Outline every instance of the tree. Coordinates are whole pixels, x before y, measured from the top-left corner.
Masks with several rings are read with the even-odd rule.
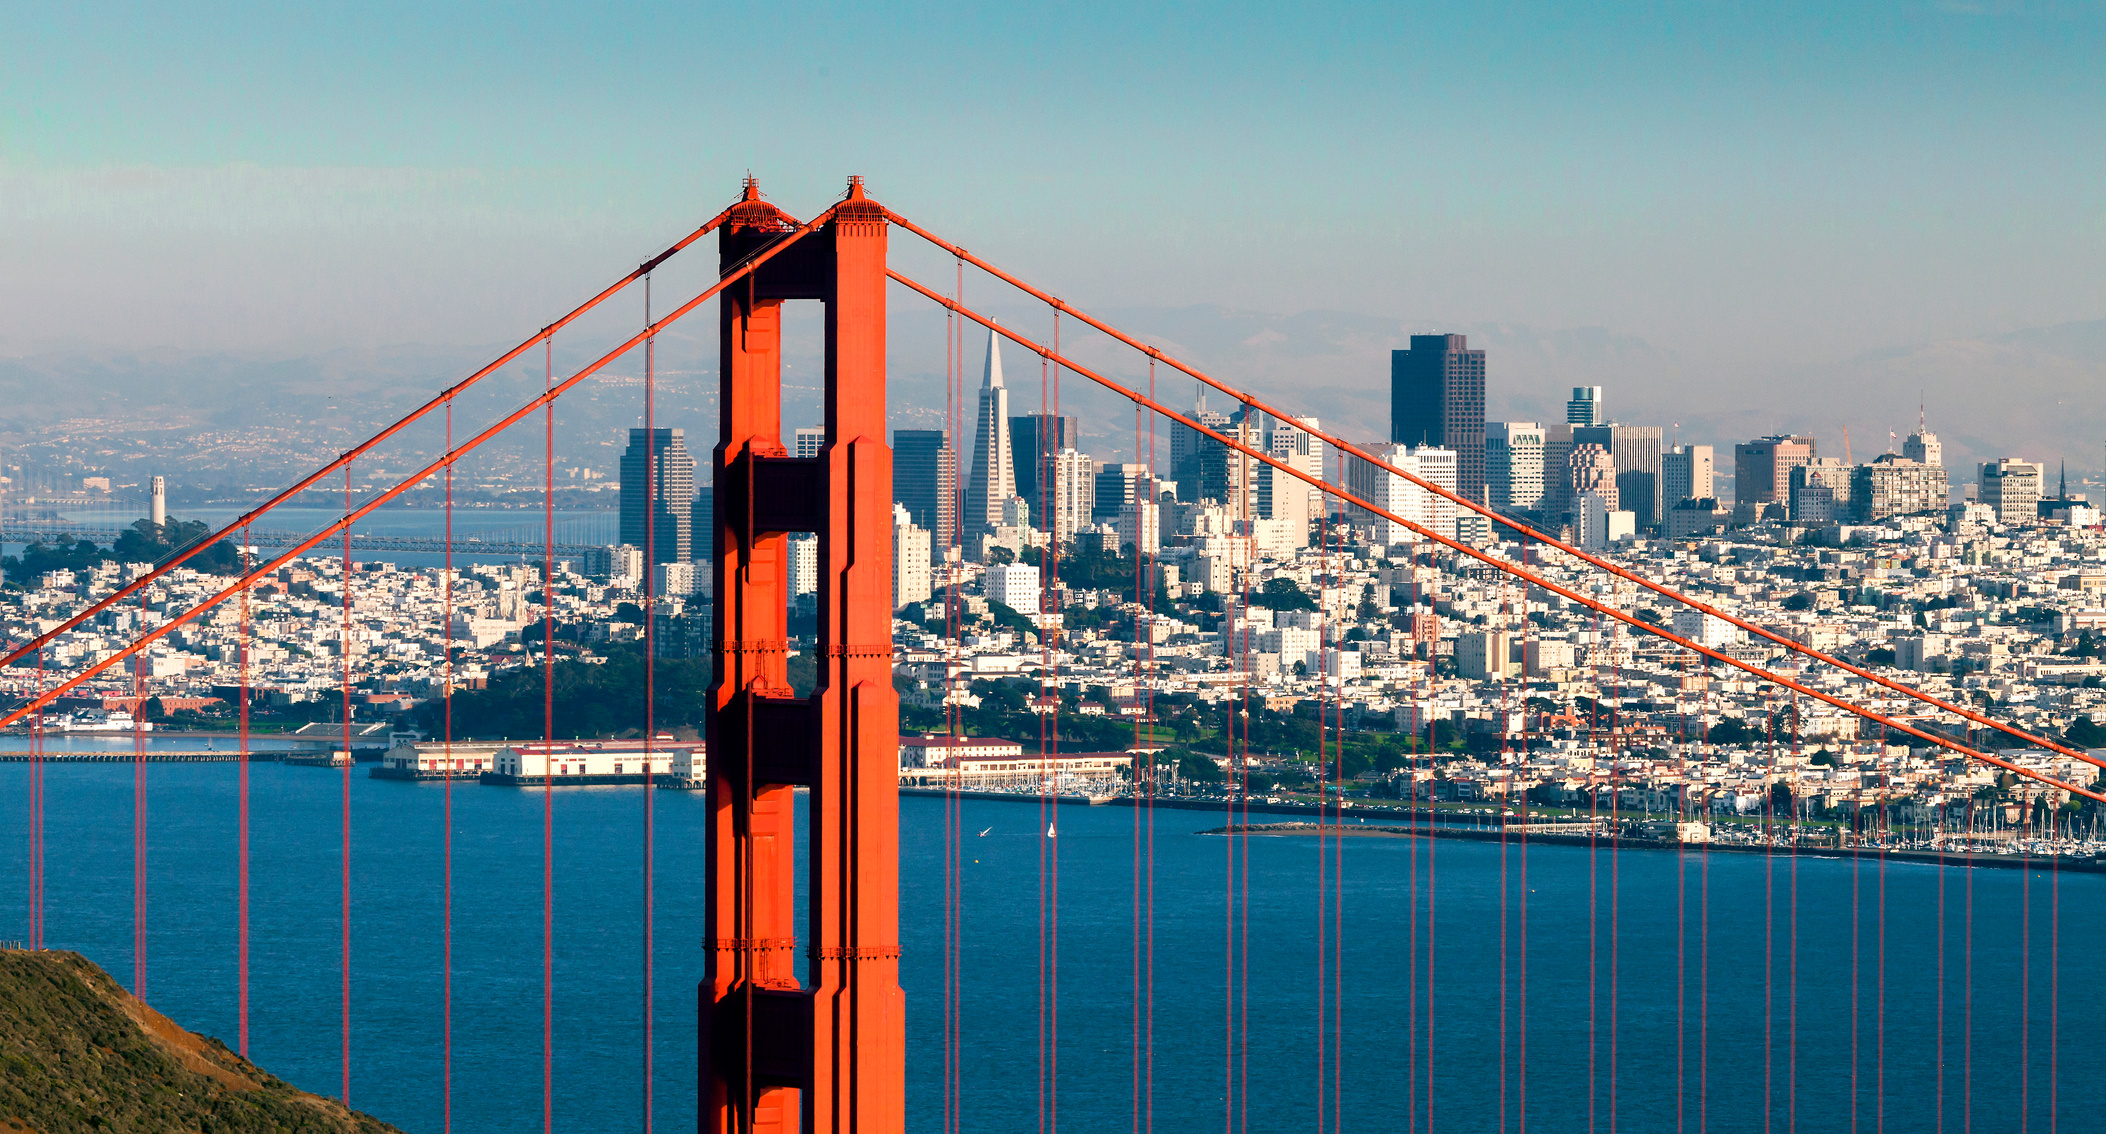
[[[140,519],[120,536],[113,547],[112,556],[122,562],[160,562],[199,543],[211,534],[211,527],[200,521],[171,520],[158,526],[148,519]],[[201,572],[222,574],[233,573],[241,563],[239,554],[230,542],[223,540],[190,558],[185,565]]]
[[[986,555],[986,566],[1008,565],[1015,562],[1016,557],[1011,549],[1000,546],[988,548]]]
[[[1301,610],[1314,611],[1318,609],[1314,600],[1291,578],[1276,576],[1266,581],[1251,601],[1253,605],[1264,606],[1274,610]]]
[[[86,538],[72,544],[62,538],[49,546],[40,540],[28,544],[20,557],[10,556],[0,560],[0,571],[4,571],[7,586],[25,588],[35,586],[42,574],[55,571],[85,571],[111,557]]]
[[[1666,625],[1666,619],[1659,610],[1649,608],[1642,608],[1636,612],[1636,617],[1640,620],[1655,625]]]
[[[1707,734],[1707,740],[1714,745],[1745,745],[1754,743],[1762,738],[1759,731],[1749,726],[1744,719],[1736,717],[1726,717],[1710,729]]]
[[[2074,748],[2085,748],[2106,747],[2106,728],[2093,721],[2089,714],[2079,715],[2064,732],[2065,743]]]
[[[1218,763],[1211,758],[1201,754],[1188,752],[1182,756],[1177,765],[1178,774],[1182,779],[1206,783],[1217,783],[1223,780],[1224,775]]]
[[[1813,609],[1815,600],[1811,594],[1802,591],[1787,598],[1782,605],[1784,609],[1791,611],[1804,611]]]
[[[1794,808],[1794,796],[1788,784],[1781,781],[1772,785],[1769,795],[1772,815],[1792,815]]]
[[[147,698],[141,709],[140,719],[148,721],[161,721],[167,719],[167,713],[162,699],[158,695]]]

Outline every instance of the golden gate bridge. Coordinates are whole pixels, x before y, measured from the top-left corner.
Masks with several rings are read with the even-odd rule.
[[[1972,736],[1993,734],[2097,767],[2106,761],[1780,634],[1430,482],[1081,310],[875,201],[853,177],[844,197],[803,221],[766,201],[750,178],[735,203],[511,350],[214,533],[8,651],[0,665],[41,667],[55,637],[136,596],[220,538],[247,549],[237,577],[89,664],[49,675],[48,686],[0,715],[0,726],[34,723],[49,705],[210,610],[245,599],[260,579],[299,557],[397,546],[352,535],[354,525],[418,485],[451,481],[454,463],[512,429],[536,429],[546,442],[548,499],[538,541],[515,532],[504,552],[540,555],[547,570],[560,552],[553,509],[555,402],[621,357],[644,352],[644,428],[655,427],[652,355],[665,328],[716,300],[720,351],[719,439],[714,451],[713,676],[708,717],[708,928],[700,956],[698,1125],[706,1131],[900,1131],[906,1126],[906,1009],[900,983],[898,700],[892,673],[891,455],[887,440],[887,308],[894,294],[944,310],[952,437],[957,431],[966,328],[979,327],[1039,357],[1056,413],[1062,375],[1084,380],[1135,406],[1135,457],[1152,456],[1155,421],[1174,421],[1236,454],[1411,531],[1420,542],[1789,694],[1852,714],[1887,731],[2094,802],[2106,795],[2010,760]],[[542,348],[580,318],[712,233],[718,240],[717,279],[567,377],[548,370],[543,392],[456,441],[455,402],[485,378]],[[1510,533],[1517,555],[1424,525],[1262,450],[1246,434],[1170,408],[1154,394],[1157,370],[1177,372],[1234,401],[1246,416],[1296,422],[1345,459],[1364,461]],[[1319,939],[1316,1128],[1342,1131],[1357,1100],[1344,1093],[1343,814],[1331,805],[1319,816]],[[1848,683],[1822,683],[1698,642],[1557,579],[1543,563],[1575,564],[1721,620]],[[963,831],[955,792],[946,805],[942,1125],[948,1132],[974,1125],[964,1106]],[[818,301],[825,312],[825,440],[817,456],[791,456],[781,418],[783,305]],[[1223,1129],[1246,1130],[1250,1119],[1248,893],[1228,884],[1222,894],[1231,935],[1223,997]],[[1132,1126],[1153,1131],[1154,876],[1135,820]],[[1039,1127],[1058,1128],[1058,842],[1051,824],[1040,844]],[[1426,842],[1425,946],[1395,975],[1413,985],[1413,1129],[1435,1126],[1435,824],[1413,833]],[[1501,1046],[1499,1114],[1443,1115],[1443,1125],[1525,1130],[1528,1110],[1525,948],[1516,1019],[1509,1021],[1503,956],[1499,1005],[1442,1003],[1443,1014],[1496,1014]],[[817,535],[817,685],[799,697],[787,679],[790,534]],[[446,424],[445,453],[389,487],[353,499],[353,466],[410,425],[440,415]],[[554,816],[544,789],[542,1116],[553,1125],[553,862],[545,840]],[[964,301],[967,268],[1047,308],[1051,335],[1037,340]],[[349,767],[342,770],[341,1094],[352,1096]],[[1101,335],[1146,361],[1148,383],[1125,384],[1062,349],[1062,325]],[[313,490],[331,491],[341,473],[344,510],[336,521],[297,535],[261,526],[275,509]],[[43,947],[42,774],[31,761],[29,944]],[[907,276],[892,263],[890,242],[918,238],[956,267],[948,287]],[[651,811],[645,787],[644,1036],[638,1074],[651,1083]],[[247,1048],[247,762],[242,762],[241,1021]],[[135,986],[145,979],[144,826],[135,829]],[[1136,769],[1132,803],[1148,813],[1157,787],[1154,768]],[[1512,834],[1521,851],[1521,933],[1527,935],[1526,820]],[[1917,703],[1905,718],[1867,705],[1864,691]],[[1343,746],[1327,728],[1320,760],[1342,779]],[[1048,720],[1039,743],[1042,760],[1059,752],[1058,723]],[[1249,750],[1249,712],[1230,730],[1230,751]],[[1518,1080],[1508,1085],[1508,1035],[1523,1047]],[[1228,863],[1247,880],[1249,850],[1231,841]],[[647,664],[643,736],[657,736]],[[1136,548],[1136,601],[1153,589]],[[346,749],[353,666],[343,661]],[[1041,552],[1049,580],[1059,576],[1058,545]],[[1923,726],[1925,713],[1963,725],[1953,733]],[[556,737],[553,693],[544,693],[547,737]],[[442,538],[433,551],[471,551],[470,541]],[[810,793],[801,832],[792,795]],[[1145,713],[1135,721],[1137,748],[1153,726]],[[543,683],[553,683],[553,655],[541,652]]]

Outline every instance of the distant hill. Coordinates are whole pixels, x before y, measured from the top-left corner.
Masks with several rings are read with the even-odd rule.
[[[191,1034],[126,992],[110,976],[76,952],[0,949],[0,1134],[148,1131],[276,1132],[386,1134],[396,1129],[329,1099],[299,1091],[229,1051],[219,1040]]]

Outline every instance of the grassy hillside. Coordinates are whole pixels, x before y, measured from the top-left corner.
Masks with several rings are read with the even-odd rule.
[[[191,1034],[133,997],[95,965],[73,952],[0,949],[0,1134],[140,1131],[227,1134],[249,1131],[382,1134],[396,1129],[333,1101],[299,1091],[235,1055],[217,1040]]]

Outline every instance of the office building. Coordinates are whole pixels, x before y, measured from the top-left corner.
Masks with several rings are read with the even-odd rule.
[[[1569,476],[1573,504],[1570,515],[1579,516],[1580,497],[1591,493],[1607,511],[1620,510],[1620,501],[1613,458],[1604,446],[1591,443],[1575,443],[1568,460]]]
[[[1715,459],[1713,447],[1708,445],[1676,445],[1662,453],[1662,501],[1669,508],[1682,501],[1715,497]]]
[[[1008,410],[1008,392],[1004,383],[997,335],[990,329],[976,416],[975,453],[968,476],[964,503],[959,520],[961,535],[977,534],[1001,525],[1004,502],[1017,496]]]
[[[1213,438],[1201,435],[1189,465],[1191,481],[1180,480],[1193,491],[1192,499],[1215,501],[1223,506],[1231,520],[1249,519],[1258,515],[1258,485],[1268,465],[1249,454]],[[1261,452],[1265,451],[1265,442],[1252,413],[1239,415],[1215,427],[1217,432],[1243,446]]]
[[[1544,423],[1543,466],[1543,496],[1536,513],[1546,517],[1563,517],[1570,513],[1572,490],[1570,460],[1573,447],[1573,425],[1561,423]]]
[[[808,459],[819,457],[825,442],[825,431],[823,427],[801,427],[795,430],[793,441],[793,453],[795,457]]]
[[[1062,449],[1080,449],[1078,419],[1070,415],[1029,414],[1010,417],[1010,432],[1016,494],[1030,502],[1035,513],[1046,513],[1051,507],[1044,497],[1044,472]]]
[[[706,565],[714,561],[716,532],[713,486],[704,485],[698,490],[690,510],[690,524],[692,560],[703,565],[700,569],[703,581],[710,579],[714,569]]]
[[[895,504],[893,528],[893,609],[927,601],[932,595],[930,533],[915,524],[905,505]]]
[[[684,444],[684,429],[672,428],[648,430],[637,428],[629,430],[629,443],[620,461],[620,543],[646,549],[655,563],[686,562],[694,558],[692,544],[695,462]]]
[[[894,433],[893,493],[895,501],[906,508],[914,524],[929,534],[933,558],[941,558],[942,551],[958,544],[957,517],[957,454],[944,430],[899,430]]]
[[[1947,472],[1941,465],[1922,463],[1910,458],[1884,454],[1867,465],[1856,466],[1852,471],[1851,496],[1851,516],[1857,523],[1872,523],[1889,517],[1945,508],[1949,492]]]
[[[1475,502],[1484,500],[1484,460],[1486,375],[1484,350],[1468,350],[1464,335],[1414,335],[1409,338],[1409,349],[1392,351],[1391,442],[1400,445],[1443,448],[1456,454],[1457,493]]]
[[[1903,443],[1901,456],[1922,465],[1942,466],[1942,445],[1937,435],[1919,427],[1919,431],[1908,435]]]
[[[1849,517],[1852,479],[1852,469],[1836,458],[1815,458],[1806,463],[1792,467],[1789,472],[1788,518],[1798,525],[1823,525],[1842,522]]]
[[[1737,444],[1735,448],[1736,505],[1789,505],[1790,469],[1808,463],[1817,455],[1815,439],[1809,436],[1777,435]]]
[[[1173,479],[1180,487],[1179,497],[1186,500],[1221,499],[1207,496],[1203,490],[1202,464],[1213,464],[1218,479],[1224,446],[1212,437],[1181,423],[1173,423],[1170,430],[1171,470]],[[1207,409],[1203,392],[1187,415],[1201,425],[1220,433],[1227,433],[1232,423],[1232,417]]]
[[[1147,486],[1150,480],[1148,465],[1139,463],[1107,463],[1097,466],[1092,517],[1095,523],[1117,523],[1120,517],[1130,511],[1137,497],[1145,498],[1149,495]]]
[[[1572,396],[1568,401],[1566,411],[1566,424],[1574,426],[1591,426],[1605,424],[1608,420],[1603,408],[1602,387],[1598,386],[1572,387]]]
[[[1534,512],[1541,507],[1545,493],[1544,430],[1534,422],[1493,422],[1486,426],[1485,461],[1488,502],[1492,508],[1511,513]]]
[[[1661,496],[1662,430],[1656,426],[1638,426],[1610,423],[1573,427],[1574,445],[1594,444],[1606,450],[1612,458],[1621,508],[1633,512],[1639,527],[1656,527],[1663,512]]]
[[[2040,498],[2043,481],[2043,469],[2041,465],[2012,458],[2003,458],[1980,465],[1979,502],[1989,507],[1994,513],[1998,524],[2009,526],[2035,523],[2037,519],[2037,502]]]

